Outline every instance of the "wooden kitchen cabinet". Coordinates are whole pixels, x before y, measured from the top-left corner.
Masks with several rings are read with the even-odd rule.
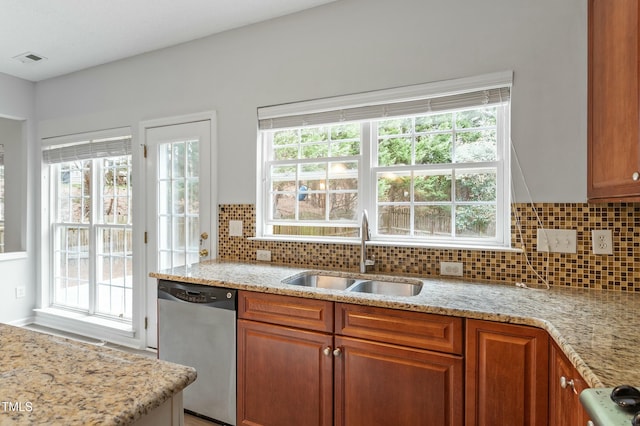
[[[519,426],[548,425],[548,336],[545,331],[537,328],[518,325],[467,319],[465,362],[465,424],[469,426],[489,426],[502,425]]]
[[[335,346],[339,354],[335,361],[335,426],[399,425],[462,426],[464,419],[463,399],[462,319],[443,316],[356,305],[337,303],[336,308],[335,335]],[[450,351],[455,353],[437,352],[433,349]]]
[[[462,426],[464,419],[462,335],[463,320],[458,318],[292,297],[239,291],[238,316],[238,425],[322,425],[353,426],[379,424],[421,424],[433,426]]]
[[[302,425],[332,426],[333,419],[333,302],[240,291],[238,300],[237,424],[251,426]]]
[[[588,5],[588,175],[587,197],[591,201],[640,201],[640,94],[639,85],[640,35],[639,31],[640,9],[637,0],[589,0]]]
[[[550,370],[549,399],[550,403],[549,408],[550,416],[549,426],[582,426],[587,425],[589,418],[587,414],[579,400],[579,394],[588,387],[586,383],[564,354],[557,345],[553,343],[550,350]]]

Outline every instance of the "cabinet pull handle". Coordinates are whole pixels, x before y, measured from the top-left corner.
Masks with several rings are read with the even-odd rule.
[[[575,388],[575,383],[573,379],[568,379],[563,376],[560,379],[560,385],[562,389],[570,388],[573,392],[577,394],[577,392]]]
[[[323,349],[323,354],[326,356],[330,356],[331,354],[331,348],[329,347],[327,347]]]
[[[336,348],[333,352],[334,357],[340,357],[342,353],[341,349],[340,348]]]
[[[638,181],[640,178],[640,172],[637,171],[633,173],[632,176],[633,181]]]

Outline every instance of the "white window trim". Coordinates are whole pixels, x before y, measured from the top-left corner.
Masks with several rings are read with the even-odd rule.
[[[257,120],[262,120],[293,115],[303,115],[361,106],[422,99],[435,95],[440,96],[501,87],[512,87],[513,71],[503,71],[476,76],[348,95],[264,107],[258,108]],[[392,236],[380,236],[372,227],[372,240],[369,245],[385,245],[432,248],[467,248],[477,250],[520,251],[511,247],[510,218],[505,216],[509,210],[511,202],[510,157],[511,141],[504,138],[498,158],[503,167],[498,167],[497,178],[504,189],[498,193],[497,208],[501,223],[494,240],[459,239],[455,241],[420,241]],[[349,238],[332,238],[265,235],[265,205],[269,200],[266,187],[268,169],[264,166],[268,158],[267,146],[263,143],[260,131],[257,131],[257,142],[256,171],[258,169],[256,197],[256,236],[252,240],[356,244],[359,239]],[[371,184],[375,179],[370,160],[364,160],[360,169],[360,177],[363,181],[360,201],[360,209],[365,208],[372,214],[375,210],[375,198]],[[509,135],[511,130],[503,126],[510,126],[510,112],[507,107],[502,129],[498,127],[498,132]],[[363,144],[361,155],[363,159],[371,159],[371,148],[367,144]]]

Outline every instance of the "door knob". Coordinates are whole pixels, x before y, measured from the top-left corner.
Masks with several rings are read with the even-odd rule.
[[[201,233],[201,236],[200,236],[202,240],[207,240],[209,236],[207,232],[205,232]]]
[[[336,348],[333,352],[334,357],[340,357],[342,353],[341,349],[340,348]]]
[[[209,255],[209,253],[207,249],[201,249],[199,253],[200,257],[205,257]]]

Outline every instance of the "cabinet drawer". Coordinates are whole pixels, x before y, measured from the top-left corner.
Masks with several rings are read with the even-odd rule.
[[[335,333],[341,335],[362,338],[376,341],[457,354],[463,354],[463,320],[460,318],[431,314],[357,305],[337,303],[335,315]]]
[[[239,318],[305,329],[330,333],[333,332],[333,302],[295,297],[244,291],[239,291],[238,296],[238,314]]]

